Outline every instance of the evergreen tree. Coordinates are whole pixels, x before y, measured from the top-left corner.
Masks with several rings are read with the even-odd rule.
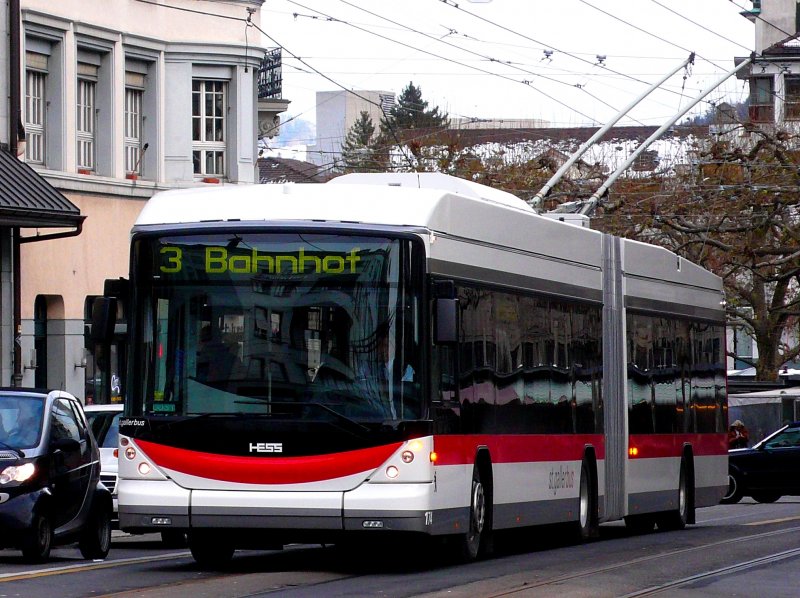
[[[396,104],[381,120],[378,146],[382,148],[381,154],[385,156],[389,154],[388,148],[402,144],[407,145],[414,157],[419,160],[423,157],[422,140],[414,138],[408,134],[408,130],[422,129],[430,131],[449,127],[449,116],[445,113],[441,113],[438,106],[432,108],[428,108],[429,103],[422,98],[422,90],[411,82],[407,86],[402,90]]]
[[[383,170],[376,155],[375,147],[378,140],[375,134],[375,127],[367,111],[361,111],[359,118],[351,127],[342,146],[342,157],[345,172],[372,172]]]
[[[382,120],[382,131],[387,120],[398,131],[410,129],[422,129],[446,127],[449,123],[448,115],[440,113],[438,106],[431,109],[428,108],[429,103],[422,98],[422,89],[410,82],[402,91],[395,106],[390,111],[387,119]]]

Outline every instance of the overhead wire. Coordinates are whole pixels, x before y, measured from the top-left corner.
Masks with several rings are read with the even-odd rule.
[[[460,61],[445,57],[429,51],[418,48],[404,42],[387,37],[383,35],[345,21],[338,21],[343,24],[366,33],[380,38],[390,42],[431,56],[457,65],[516,83],[525,85],[545,97],[567,109],[587,119],[593,123],[597,123],[596,119],[585,114],[575,108],[537,88],[511,77],[476,67]],[[324,12],[305,6],[294,0],[285,0],[290,3],[299,6],[304,9],[313,11],[326,16]]]
[[[533,38],[525,34],[505,26],[466,9],[454,0],[437,0],[440,2],[470,16],[507,32],[528,40],[534,43],[548,47],[555,51],[581,61],[595,66],[595,63],[574,54],[569,53],[554,46]],[[583,0],[577,0],[617,20],[642,32],[652,36],[672,46],[688,52],[689,50],[681,46],[634,25]],[[630,80],[649,85],[646,81],[622,72],[611,69],[603,64],[604,69]],[[667,86],[661,86],[664,91],[675,94],[682,97],[682,92],[671,89]],[[714,62],[705,57],[701,57],[717,68],[722,68]],[[713,104],[707,100],[703,100],[703,103],[713,106]]]
[[[685,15],[665,5],[657,0],[650,0],[655,4],[675,15],[712,34],[732,44],[740,47],[750,52],[752,49],[743,45],[738,42],[727,37],[691,19]]]
[[[585,86],[580,86],[562,81],[521,67],[508,61],[499,60],[446,41],[444,38],[438,38],[388,18],[365,8],[352,3],[347,0],[339,0],[339,2],[380,19],[391,23],[419,35],[429,38],[453,48],[479,57],[490,62],[494,62],[508,66],[516,69],[523,73],[527,74],[570,87],[578,89],[595,100],[610,108],[616,112],[618,109],[585,89]]]
[[[254,27],[264,35],[268,39],[288,53],[294,58],[319,75],[337,87],[353,95],[366,102],[379,108],[383,115],[388,128],[400,150],[411,168],[413,169],[414,165],[413,161],[406,152],[399,137],[392,124],[391,120],[380,103],[372,100],[364,96],[353,90],[348,89],[327,75],[306,62],[272,37],[259,26],[254,24]]]

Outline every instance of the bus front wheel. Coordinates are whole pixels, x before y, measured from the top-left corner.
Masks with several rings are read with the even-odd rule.
[[[461,560],[471,562],[488,553],[489,539],[491,532],[491,502],[482,476],[477,465],[473,469],[470,497],[470,505],[467,531],[457,537],[458,549]]]
[[[192,531],[189,536],[189,548],[194,559],[201,568],[206,569],[216,569],[223,568],[229,563],[233,556],[235,549],[231,541],[220,534],[206,531]]]

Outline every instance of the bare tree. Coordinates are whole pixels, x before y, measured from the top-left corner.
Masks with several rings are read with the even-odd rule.
[[[597,227],[621,235],[662,245],[713,271],[723,278],[727,297],[727,312],[731,320],[744,324],[758,348],[758,358],[750,361],[759,380],[776,380],[782,365],[797,358],[800,353],[796,331],[800,304],[798,289],[800,270],[800,215],[798,211],[800,175],[800,154],[796,149],[797,139],[785,133],[750,127],[743,144],[726,141],[719,141],[699,153],[697,166],[688,173],[639,181],[623,180],[617,184],[604,207]]]

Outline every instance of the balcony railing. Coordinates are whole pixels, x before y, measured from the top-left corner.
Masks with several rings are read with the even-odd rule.
[[[282,61],[281,48],[274,48],[266,52],[259,68],[258,79],[258,99],[281,99],[282,91]]]

